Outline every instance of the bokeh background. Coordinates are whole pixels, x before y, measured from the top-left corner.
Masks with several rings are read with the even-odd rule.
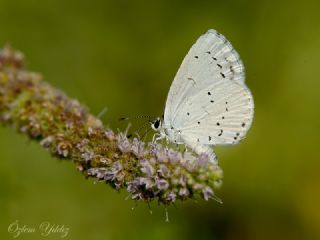
[[[167,0],[163,1],[49,0],[0,0],[0,46],[8,43],[26,54],[28,68],[42,73],[47,81],[88,106],[95,115],[107,106],[108,112],[103,117],[104,123],[116,130],[126,128],[116,120],[119,116],[144,115],[158,115],[162,113],[167,93],[173,78],[183,58],[196,39],[209,28],[217,29],[229,39],[240,54],[246,66],[247,83],[253,93],[256,107],[254,123],[245,141],[234,147],[221,147],[216,150],[225,175],[223,188],[216,194],[224,200],[223,206],[213,201],[185,202],[169,208],[170,223],[165,223],[165,208],[152,204],[152,216],[147,206],[141,203],[132,211],[133,203],[128,199],[125,191],[118,193],[102,183],[95,184],[78,173],[71,162],[54,160],[40,146],[15,133],[14,129],[0,128],[0,239],[12,239],[6,228],[17,219],[21,225],[36,226],[45,221],[71,228],[66,239],[178,239],[250,239],[320,239],[320,158],[319,149],[320,123],[320,3],[316,0],[294,1],[290,0],[178,1]],[[24,234],[18,239],[60,239],[59,235],[42,237],[38,234]]]

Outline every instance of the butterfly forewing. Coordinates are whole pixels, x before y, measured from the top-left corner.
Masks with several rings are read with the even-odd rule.
[[[216,82],[222,80],[238,82],[238,83],[243,84],[245,79],[244,72],[244,67],[241,60],[229,41],[225,37],[214,30],[210,30],[200,37],[194,45],[193,45],[184,59],[175,77],[168,94],[164,116],[164,122],[167,124],[175,124],[174,118],[179,118],[178,111],[187,99]]]

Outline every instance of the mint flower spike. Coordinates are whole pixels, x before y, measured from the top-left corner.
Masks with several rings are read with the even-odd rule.
[[[90,114],[87,108],[82,105],[76,100],[68,98],[63,92],[51,86],[43,80],[39,74],[30,72],[24,68],[23,55],[19,52],[7,47],[0,51],[0,121],[2,125],[14,127],[19,132],[40,143],[41,146],[48,150],[51,155],[59,159],[72,160],[76,165],[78,170],[86,176],[106,183],[117,190],[125,189],[130,193],[133,200],[142,201],[149,203],[153,200],[157,200],[161,204],[168,205],[178,200],[193,199],[199,197],[205,200],[214,199],[219,201],[213,191],[221,186],[223,174],[221,168],[209,160],[208,156],[204,154],[195,156],[188,152],[182,153],[155,143],[145,143],[136,138],[129,140],[124,133],[116,133],[105,127],[99,119]]]

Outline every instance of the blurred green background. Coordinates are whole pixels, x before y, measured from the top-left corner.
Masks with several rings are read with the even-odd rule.
[[[124,190],[120,194],[103,184],[95,184],[78,173],[71,162],[53,160],[40,146],[15,133],[14,129],[0,128],[0,239],[12,239],[6,228],[17,219],[21,225],[36,226],[45,221],[70,227],[67,239],[224,239],[320,239],[320,156],[318,147],[320,131],[320,24],[320,1],[235,0],[231,1],[132,1],[78,0],[70,1],[48,0],[0,0],[0,45],[8,43],[25,53],[29,69],[41,72],[47,81],[88,106],[97,115],[105,106],[109,110],[102,120],[115,130],[126,126],[116,121],[119,116],[144,114],[161,115],[170,84],[183,58],[196,39],[209,28],[214,28],[228,37],[245,62],[248,86],[252,90],[256,105],[254,122],[246,140],[236,147],[221,147],[216,150],[225,175],[223,188],[216,194],[225,202],[222,206],[213,201],[177,203],[177,208],[169,207],[170,224],[165,222],[165,209],[152,204],[152,216],[145,204],[140,204],[132,211],[133,202],[126,200],[127,194]],[[24,234],[17,239],[60,239],[59,234],[42,237],[38,234]]]

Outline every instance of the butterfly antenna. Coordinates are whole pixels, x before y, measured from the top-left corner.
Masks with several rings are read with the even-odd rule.
[[[143,115],[139,115],[141,116],[126,117],[121,117],[120,116],[119,121],[121,121],[136,120],[148,118],[149,119],[157,118],[155,116]]]

